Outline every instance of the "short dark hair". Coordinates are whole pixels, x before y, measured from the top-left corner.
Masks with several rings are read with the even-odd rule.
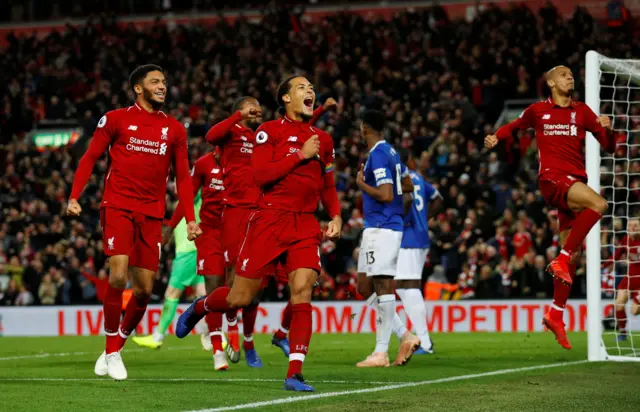
[[[142,82],[142,80],[146,77],[149,72],[155,71],[159,71],[163,73],[163,69],[160,66],[152,64],[147,64],[138,67],[131,72],[129,80],[130,87],[135,93],[134,86]]]
[[[251,96],[242,96],[234,101],[231,111],[234,113],[241,109],[243,107],[244,103],[250,100],[257,100],[255,97]]]
[[[363,123],[372,129],[377,132],[383,132],[385,125],[385,118],[384,114],[380,111],[376,110],[366,110],[362,115],[361,119]]]
[[[287,78],[280,83],[277,90],[277,94],[276,99],[279,106],[279,112],[284,115],[284,105],[283,96],[289,92],[291,87],[291,80],[298,77],[303,77],[299,75],[292,75]]]

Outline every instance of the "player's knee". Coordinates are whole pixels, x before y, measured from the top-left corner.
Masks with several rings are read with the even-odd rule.
[[[367,299],[371,296],[372,292],[370,285],[361,283],[358,283],[357,289],[359,294],[365,299]]]
[[[227,297],[227,302],[231,308],[240,308],[248,306],[251,303],[252,297],[250,294],[243,293],[241,294],[229,294],[228,299]]]
[[[112,270],[109,275],[109,285],[114,288],[122,289],[126,287],[127,282],[128,278],[126,270],[124,271],[114,271]]]
[[[604,212],[609,208],[607,200],[601,197],[599,197],[597,201],[596,201],[594,205],[595,211],[596,211],[600,214],[604,214]]]
[[[313,287],[305,284],[303,285],[297,285],[291,288],[291,299],[292,303],[296,304],[301,303],[307,303],[311,302]]]
[[[153,287],[153,283],[146,285],[140,285],[134,284],[132,290],[133,288],[133,292],[134,296],[141,298],[147,297],[147,298],[151,296]]]

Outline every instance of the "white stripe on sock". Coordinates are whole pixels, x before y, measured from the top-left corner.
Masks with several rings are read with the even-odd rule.
[[[289,356],[289,362],[294,361],[299,361],[304,362],[306,356],[305,354],[297,353],[291,353]]]
[[[565,309],[560,307],[555,304],[552,304],[551,307],[556,310],[560,311],[564,311]]]
[[[279,331],[283,332],[284,334],[288,334],[288,332],[289,330],[284,328],[284,327],[281,326],[279,329]]]
[[[123,339],[127,339],[129,335],[125,334],[120,328],[118,331],[118,333]]]
[[[561,250],[561,254],[562,254],[566,256],[571,256],[570,253],[569,253],[563,249]]]
[[[228,324],[228,326],[231,326],[232,327],[237,325],[237,318],[236,318],[231,321],[227,320]]]
[[[108,336],[117,336],[118,334],[118,332],[106,332],[105,330],[105,335]]]
[[[247,342],[253,342],[253,335],[244,335],[244,341]]]
[[[221,331],[213,331],[215,332],[210,332],[209,335],[210,337],[218,335],[222,337],[223,336],[223,332]]]

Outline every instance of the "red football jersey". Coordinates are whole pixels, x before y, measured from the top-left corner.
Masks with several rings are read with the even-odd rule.
[[[221,227],[221,220],[225,189],[222,171],[215,158],[214,151],[204,155],[196,161],[191,173],[194,197],[202,187],[201,197],[203,201],[200,210],[200,224],[211,227]],[[175,228],[184,216],[181,202],[176,208],[172,217],[169,223],[171,227]]]
[[[578,177],[586,178],[585,163],[585,139],[587,131],[591,132],[600,143],[608,152],[613,152],[612,139],[609,132],[601,126],[595,113],[584,103],[571,101],[569,107],[561,107],[557,105],[550,99],[533,104],[523,111],[519,118],[508,124],[503,126],[495,134],[501,140],[510,137],[515,130],[522,129],[535,128],[535,135],[537,142],[540,166],[539,175],[559,172]]]
[[[635,239],[626,235],[615,249],[615,257],[616,261],[622,260],[623,256],[625,257],[628,265],[628,276],[640,276],[640,236],[636,236]]]
[[[335,192],[333,173],[334,151],[332,138],[325,132],[306,123],[294,121],[285,116],[281,119],[265,122],[257,131],[255,140],[256,144],[252,159],[255,180],[262,189],[262,195],[259,200],[259,207],[264,208],[298,212],[315,212],[324,189],[333,188],[327,191],[327,199],[323,198],[323,205],[331,204],[333,209],[331,215],[339,214],[339,206]],[[304,160],[299,152],[307,140],[314,135],[318,135],[320,142],[320,152],[316,158]]]
[[[251,162],[255,141],[254,131],[239,124],[242,119],[241,113],[238,111],[230,117],[218,123],[209,130],[206,135],[206,140],[220,148],[220,162],[223,168],[225,192],[225,203],[237,207],[256,207],[257,201],[260,194],[260,190],[253,180],[253,173]]]
[[[183,125],[174,118],[160,111],[149,113],[136,104],[127,108],[110,111],[100,119],[86,154],[82,157],[75,175],[71,198],[78,199],[90,176],[95,162],[108,148],[110,163],[105,179],[105,186],[101,207],[111,207],[138,212],[151,217],[163,218],[165,211],[165,192],[171,164],[173,164],[178,182],[178,194],[181,201],[187,203],[187,220],[194,220],[193,199],[188,161],[187,136]]]
[[[225,195],[225,186],[223,180],[223,174],[221,169],[217,163],[213,153],[208,153],[197,160],[192,171],[192,183],[195,191],[201,187],[202,189],[201,195],[203,202],[200,208],[200,220],[203,225],[219,227],[221,223],[222,208]]]

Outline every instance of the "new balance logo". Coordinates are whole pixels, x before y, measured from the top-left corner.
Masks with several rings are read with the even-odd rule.
[[[572,181],[578,180],[574,177],[572,176],[571,176],[568,175],[567,178]]]
[[[246,267],[249,259],[247,258],[248,259],[244,259],[241,267],[241,271],[246,271]]]
[[[128,130],[135,131],[137,130],[137,126],[135,125],[130,125],[128,128]]]
[[[289,142],[296,142],[297,140],[297,136],[290,136],[288,139]]]
[[[244,136],[241,136],[241,140],[244,141],[248,141],[248,138]]]
[[[545,114],[542,116],[542,120],[549,120],[550,118],[550,114]]]
[[[198,263],[198,269],[199,271],[203,271],[204,269],[204,264],[205,260],[204,259],[200,259]]]
[[[219,168],[216,168],[212,169],[211,173],[213,174],[217,174],[221,171],[220,170]]]
[[[114,243],[115,237],[112,237],[108,239],[108,248],[109,250],[113,250],[114,248]]]

